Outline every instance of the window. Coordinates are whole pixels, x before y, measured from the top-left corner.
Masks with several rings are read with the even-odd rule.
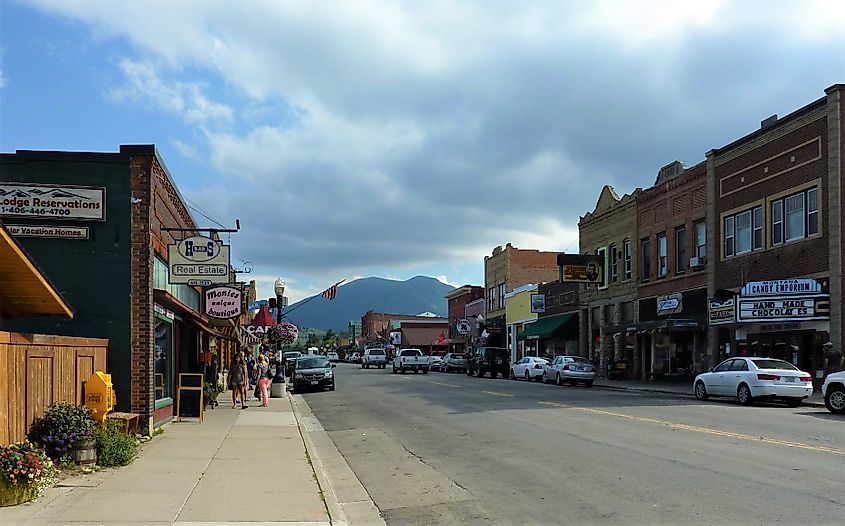
[[[603,262],[603,271],[602,284],[597,288],[602,289],[607,288],[608,284],[608,278],[609,272],[607,256],[607,247],[603,247],[596,250],[596,255],[598,255]]]
[[[609,249],[610,259],[610,281],[614,283],[618,281],[618,250],[616,244],[611,244]]]
[[[684,225],[675,229],[675,246],[676,252],[675,256],[676,262],[676,273],[684,273],[687,265],[686,253],[686,233]]]
[[[642,264],[642,280],[646,281],[650,279],[651,271],[650,242],[650,238],[645,238],[641,240]]]
[[[819,234],[818,188],[814,187],[804,191],[773,201],[771,205],[772,223],[771,244],[776,245],[786,242],[792,241]]]
[[[172,388],[173,364],[172,324],[155,318],[154,345],[154,352],[155,384],[154,388],[155,394],[155,400],[170,398],[173,396]]]
[[[545,300],[546,302],[546,308],[553,307],[555,303],[555,296],[553,295],[547,295]]]
[[[502,309],[505,305],[505,283],[502,283],[498,285],[498,307]]]
[[[728,257],[748,253],[754,250],[759,250],[763,248],[762,206],[751,209],[724,218],[724,256]]]
[[[695,223],[694,227],[695,229],[696,257],[698,257],[700,261],[706,258],[706,226],[704,221],[700,221]]]
[[[668,272],[667,247],[667,241],[665,233],[661,233],[657,235],[658,255],[658,276],[665,276]]]
[[[487,297],[488,303],[488,311],[492,311],[495,310],[496,301],[496,288],[491,286],[488,290],[488,299]]]
[[[183,284],[170,284],[168,281],[168,265],[160,258],[155,255],[153,270],[153,288],[167,291],[170,294],[194,310],[198,312],[200,308],[200,300],[199,295],[193,287]]]
[[[626,280],[632,278],[632,253],[631,240],[627,239],[623,241],[624,261],[624,271]]]
[[[622,319],[622,323],[633,323],[634,319],[634,305],[633,301],[627,301],[621,303]]]

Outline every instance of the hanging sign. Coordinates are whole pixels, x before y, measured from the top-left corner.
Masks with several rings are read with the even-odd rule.
[[[545,302],[545,294],[530,294],[531,312],[534,313],[545,313],[546,309]]]
[[[740,297],[737,308],[737,322],[785,322],[803,320],[826,320],[830,318],[829,307],[829,296],[801,296],[744,298]]]
[[[729,324],[735,322],[735,300],[732,298],[721,302],[717,300],[713,299],[708,300],[709,323],[711,326]]]
[[[604,257],[595,255],[558,254],[557,258],[557,262],[560,268],[560,280],[563,282],[586,283],[604,285]]]
[[[656,313],[658,316],[675,314],[682,312],[682,293],[674,293],[669,295],[659,296],[656,301],[657,303],[657,311]]]
[[[41,219],[50,219],[90,221],[104,221],[106,208],[105,197],[105,188],[99,187],[16,183],[2,182],[0,186],[0,216],[25,217],[33,217]]]
[[[242,297],[242,290],[236,287],[224,286],[215,286],[204,291],[205,305],[205,314],[211,318],[222,319],[230,319],[235,318],[243,314],[242,309],[243,304]]]
[[[741,292],[742,296],[763,296],[804,295],[818,293],[822,292],[821,286],[815,279],[804,278],[800,279],[792,279],[749,282],[744,286]]]
[[[395,332],[391,332],[389,336],[389,340],[392,345],[399,346],[401,345],[402,334],[398,331],[393,331]]]
[[[457,333],[461,335],[465,335],[469,334],[471,330],[471,324],[467,319],[463,318],[457,321],[456,325],[456,329]]]
[[[52,238],[65,239],[72,239],[87,240],[90,236],[88,227],[66,226],[32,225],[5,225],[8,232],[12,235],[16,237]]]
[[[230,247],[205,236],[194,236],[182,240],[176,244],[168,245],[168,259],[169,271],[168,280],[170,284],[207,285],[229,283],[230,259]]]

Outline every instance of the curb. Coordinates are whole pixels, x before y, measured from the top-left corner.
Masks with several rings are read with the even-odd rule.
[[[331,525],[342,526],[354,524],[362,524],[384,525],[385,523],[377,507],[351,468],[321,426],[317,431],[308,429],[298,405],[303,404],[311,414],[310,408],[305,400],[300,396],[296,399],[287,389],[285,392],[293,408],[293,413],[298,425],[306,450],[311,458],[312,466],[324,498]],[[330,458],[342,470],[346,472],[346,484],[353,486],[353,493],[366,497],[342,501],[338,495],[331,475],[332,471],[326,467]],[[316,445],[311,435],[316,432],[326,434],[322,448]],[[345,507],[349,507],[354,513],[347,514]],[[351,521],[349,515],[354,515]],[[338,474],[338,478],[345,478]]]
[[[617,386],[597,383],[593,385],[596,388],[611,390],[640,392],[649,393],[655,393],[671,395],[684,398],[690,398],[695,399],[694,394],[656,388],[646,388],[623,386]],[[825,408],[825,404],[820,402],[805,400],[802,405],[809,407],[816,407]]]

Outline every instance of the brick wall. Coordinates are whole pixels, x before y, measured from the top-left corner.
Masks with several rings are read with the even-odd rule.
[[[845,209],[845,108],[845,85],[839,84],[827,89],[828,129],[829,213],[830,217],[828,238],[830,254],[831,302],[831,340],[837,348],[842,348],[845,343],[845,312],[841,303],[845,297],[845,279],[843,279],[843,267],[845,267]]]
[[[507,293],[525,284],[538,284],[559,279],[559,268],[557,264],[557,258],[558,252],[546,252],[535,250],[522,250],[511,247],[506,250],[508,256]]]

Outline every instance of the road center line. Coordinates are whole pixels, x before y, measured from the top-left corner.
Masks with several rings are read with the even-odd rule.
[[[432,384],[446,386],[456,388],[462,388],[462,386],[458,385],[441,382],[428,380],[425,382]]]
[[[484,393],[496,396],[505,397],[513,397],[514,395],[512,394],[499,392],[493,391],[481,391]]]
[[[575,410],[583,412],[610,416],[659,425],[681,430],[698,433],[702,433],[748,441],[761,442],[789,447],[811,450],[845,456],[845,450],[826,446],[818,446],[804,443],[731,432],[656,419],[640,417],[596,409],[567,405],[554,402],[540,401],[540,404],[556,407]]]

